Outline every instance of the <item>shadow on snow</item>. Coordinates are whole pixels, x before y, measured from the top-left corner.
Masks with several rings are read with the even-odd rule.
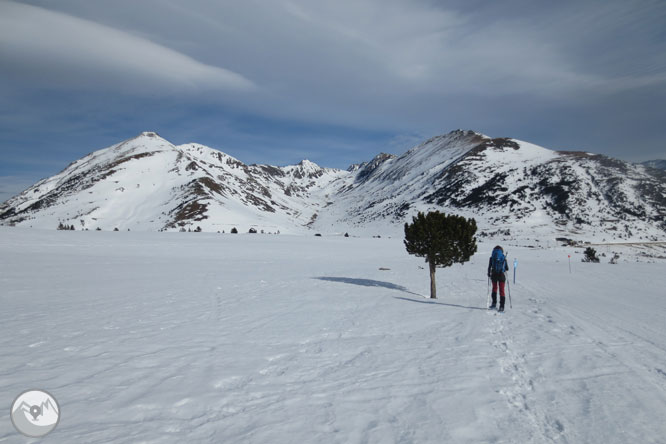
[[[388,282],[369,279],[365,279],[341,277],[327,277],[323,276],[312,278],[315,279],[332,282],[336,282],[369,287],[380,287],[400,291],[413,295],[423,297],[423,295],[409,291],[406,287]],[[468,309],[482,310],[486,311],[488,309],[484,307],[474,307],[455,304],[441,302],[429,299],[419,300],[411,298],[394,296],[395,299],[425,304],[430,304],[447,306]]]
[[[400,291],[419,296],[421,296],[420,294],[409,291],[406,287],[395,284],[388,282],[374,280],[368,279],[364,279],[341,277],[316,277],[312,279],[316,279],[325,281],[338,282],[362,286],[373,287],[379,287],[391,289]]]

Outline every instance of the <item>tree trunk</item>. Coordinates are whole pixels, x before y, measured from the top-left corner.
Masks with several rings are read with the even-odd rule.
[[[430,261],[429,260],[430,274],[430,298],[432,299],[436,299],[436,285],[435,276],[436,268],[434,262]]]

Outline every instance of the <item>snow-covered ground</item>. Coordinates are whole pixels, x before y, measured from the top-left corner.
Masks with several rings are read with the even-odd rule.
[[[439,300],[428,300],[428,274],[421,259],[406,255],[401,239],[188,233],[45,231],[0,227],[0,407],[0,442],[27,442],[12,428],[8,406],[22,390],[37,388],[49,391],[60,403],[61,423],[43,442],[56,443],[269,443],[468,443],[657,443],[666,437],[666,318],[664,262],[620,261],[618,265],[580,263],[581,252],[552,245],[551,249],[508,247],[510,260],[519,259],[517,283],[511,286],[513,308],[502,316],[485,310],[487,293],[486,267],[492,244],[480,244],[479,253],[467,264],[437,271]],[[572,254],[572,274],[568,270],[567,255]]]

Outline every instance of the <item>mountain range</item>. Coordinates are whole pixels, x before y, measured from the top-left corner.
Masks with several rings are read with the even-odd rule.
[[[77,229],[179,231],[185,230],[230,232],[235,227],[239,232],[294,233],[397,235],[417,211],[439,210],[476,218],[481,237],[502,238],[564,237],[585,240],[663,240],[666,236],[666,171],[587,152],[555,151],[515,139],[490,137],[471,131],[458,130],[427,140],[399,156],[382,153],[370,161],[343,169],[323,168],[307,160],[291,166],[248,165],[220,151],[195,143],[175,146],[154,132],[145,132],[133,138],[92,153],[70,164],[63,171],[34,185],[0,205],[0,224],[51,229],[63,224]]]
[[[656,160],[651,160],[643,162],[642,161],[642,165],[643,165],[653,168],[664,170],[666,170],[666,159],[654,159]]]

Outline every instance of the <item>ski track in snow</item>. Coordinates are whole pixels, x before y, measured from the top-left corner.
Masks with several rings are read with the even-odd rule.
[[[57,396],[63,417],[47,442],[287,442],[368,443],[479,442],[502,443],[661,442],[666,433],[662,415],[666,408],[666,355],[662,263],[576,264],[571,275],[564,261],[568,250],[510,249],[521,261],[517,284],[511,286],[513,308],[502,314],[487,311],[485,270],[492,245],[481,244],[477,255],[467,264],[437,271],[439,300],[425,299],[429,285],[422,260],[406,255],[400,239],[357,239],[191,233],[102,233],[0,229],[1,329],[0,397],[6,406],[25,388],[42,388]],[[0,442],[25,442],[12,428],[8,410],[0,412]]]

